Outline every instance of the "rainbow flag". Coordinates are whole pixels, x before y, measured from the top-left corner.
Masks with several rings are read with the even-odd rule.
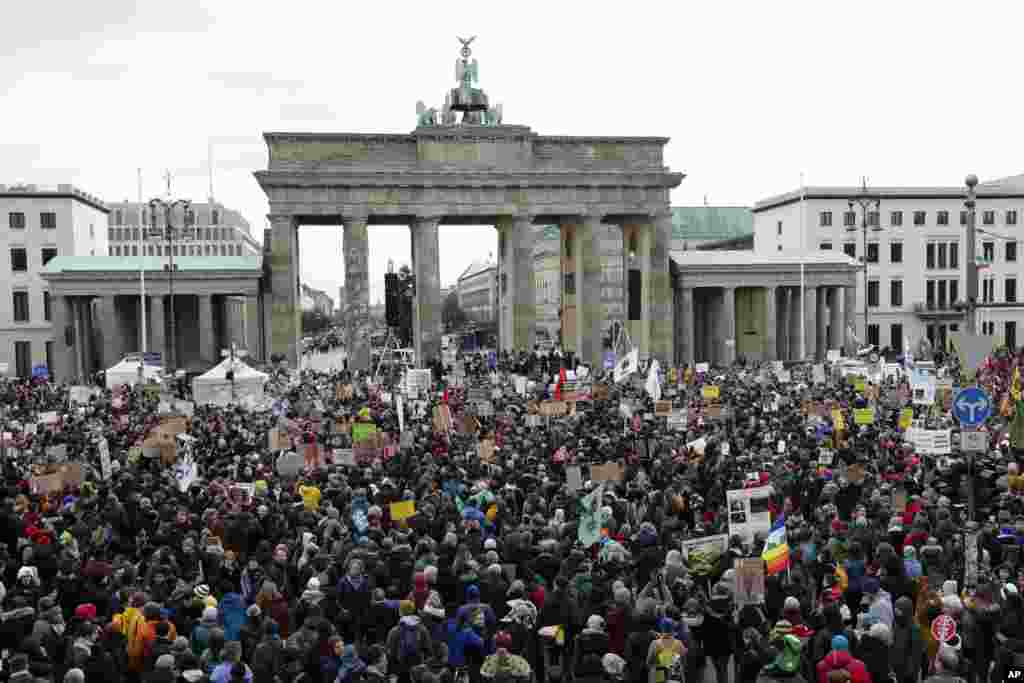
[[[787,541],[785,522],[785,515],[781,514],[775,522],[768,536],[762,558],[766,562],[768,575],[775,575],[787,569],[789,565],[789,547]]]

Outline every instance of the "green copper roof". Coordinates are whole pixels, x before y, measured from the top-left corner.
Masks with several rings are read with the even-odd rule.
[[[43,269],[42,273],[91,272],[121,272],[145,270],[150,271],[162,271],[168,259],[163,257],[150,257],[84,256],[80,257],[58,256],[49,261]],[[242,271],[260,271],[262,267],[261,256],[216,256],[204,257],[182,256],[173,258],[178,271],[215,271],[219,270]]]
[[[749,207],[723,207],[699,206],[697,207],[673,207],[673,238],[687,240],[723,240],[753,235],[753,213]]]

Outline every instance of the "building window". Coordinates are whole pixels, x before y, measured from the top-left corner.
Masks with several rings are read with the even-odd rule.
[[[904,347],[903,340],[903,329],[902,324],[896,323],[890,325],[890,347],[894,349],[901,349]]]
[[[832,211],[822,211],[819,215],[819,227],[832,227]]]
[[[868,263],[879,263],[879,253],[880,245],[876,242],[872,242],[867,245],[867,252],[866,257]]]
[[[1007,262],[1017,262],[1017,242],[1007,242],[1005,246],[1005,257]]]
[[[950,242],[949,245],[949,269],[958,269],[958,242]]]
[[[115,237],[114,239],[115,232],[113,228],[108,228],[108,241],[114,241]]]
[[[1005,216],[1006,225],[1017,225],[1017,210],[1007,210]]]
[[[926,305],[930,308],[934,306],[935,298],[935,280],[926,280]]]
[[[878,280],[869,280],[868,285],[867,294],[869,307],[879,307],[879,292],[880,284]]]
[[[995,221],[994,218],[995,210],[984,210],[983,213],[983,225],[994,225]]]
[[[856,215],[854,211],[846,211],[843,215],[843,219],[844,227],[856,227]]]
[[[867,328],[867,344],[875,346],[880,346],[879,341],[880,332],[878,324],[869,324]]]
[[[902,307],[903,303],[903,293],[902,280],[890,280],[890,305],[895,308]]]
[[[819,249],[823,251],[830,251],[834,248],[831,242],[821,242],[819,246]]]
[[[12,272],[27,272],[28,268],[28,261],[26,248],[21,247],[18,247],[10,249],[11,267]]]
[[[44,229],[55,229],[57,226],[56,213],[52,212],[40,212],[40,226]]]
[[[1016,303],[1017,299],[1016,294],[1016,277],[1008,277],[1005,279],[1004,292],[1005,296],[1004,299],[1006,303]]]
[[[846,242],[843,246],[843,250],[846,255],[851,258],[856,258],[856,242]]]
[[[777,235],[781,237],[783,229],[783,225],[782,221],[777,221]]]
[[[903,244],[900,242],[892,242],[890,245],[890,262],[895,264],[903,262]]]
[[[45,345],[46,363],[52,379],[53,367],[53,361],[54,341],[48,341],[44,343]]]
[[[946,307],[947,299],[947,280],[939,280],[937,283],[937,293],[938,307],[943,310]]]
[[[990,263],[994,261],[994,242],[988,241],[983,243],[983,261]]]
[[[903,224],[903,211],[890,211],[890,222],[891,226],[896,227],[901,227]]]
[[[950,302],[955,304],[958,300],[958,292],[959,280],[949,280],[949,286]]]
[[[211,213],[211,225],[219,225],[219,218],[220,217],[218,209],[213,209]]]
[[[139,241],[140,237],[140,232],[139,228],[133,228],[132,231],[132,239],[135,241]]]
[[[936,261],[935,256],[936,247],[935,243],[928,243],[926,246],[926,269],[934,269]]]
[[[982,334],[990,336],[994,335],[994,321],[985,321],[982,325]]]
[[[1016,338],[1016,321],[1004,321],[1004,341],[1006,345],[1011,351],[1015,353],[1017,349]]]
[[[53,247],[43,247],[41,250],[41,257],[42,265],[45,266],[49,263],[48,262],[57,256],[57,248]]]
[[[880,226],[880,216],[878,211],[870,211],[867,215],[867,222],[868,226],[876,228]]]
[[[22,212],[11,212],[9,215],[9,229],[25,229],[25,214]]]
[[[926,222],[926,211],[914,211],[914,226],[924,226]]]
[[[936,221],[937,225],[942,226],[947,226],[949,223],[949,212],[945,210],[939,210],[936,215]]]
[[[937,248],[937,267],[940,269],[946,269],[948,264],[947,257],[947,253],[948,247],[946,243],[938,243]]]
[[[51,321],[52,312],[51,305],[51,297],[49,291],[43,291],[43,315],[44,321]]]
[[[13,316],[14,322],[28,323],[30,319],[29,292],[21,290],[13,292]]]
[[[25,379],[30,378],[32,370],[31,363],[31,341],[14,341],[15,353],[15,370],[18,377]]]
[[[138,256],[138,246],[136,245],[132,245],[131,250],[132,248],[132,256]]]
[[[108,254],[109,256],[113,256],[114,254],[114,247],[110,246],[108,246]]]
[[[564,294],[569,295],[575,295],[575,273],[564,273],[564,283],[563,288]]]

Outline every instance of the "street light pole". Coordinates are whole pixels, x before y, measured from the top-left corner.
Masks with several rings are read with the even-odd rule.
[[[848,199],[848,207],[852,212],[855,204],[861,208],[861,225],[863,245],[862,255],[864,278],[864,301],[863,305],[864,325],[864,345],[868,344],[869,330],[869,308],[868,257],[867,233],[869,212],[873,209],[877,214],[880,204],[880,198],[869,194],[866,184],[866,177],[862,177],[862,189],[859,196]],[[880,215],[873,231],[880,231]],[[847,227],[848,232],[856,231],[856,225]]]
[[[967,191],[964,205],[967,210],[967,217],[965,255],[966,281],[966,329],[969,335],[973,335],[977,333],[976,311],[978,298],[978,267],[976,255],[976,187],[979,180],[975,174],[969,174],[965,180]]]
[[[155,198],[149,201],[151,228],[152,234],[157,235],[157,220],[158,210],[162,212],[164,217],[164,236],[166,253],[168,257],[168,275],[170,304],[169,308],[170,322],[170,340],[168,358],[165,364],[165,372],[173,376],[176,370],[176,326],[174,296],[174,276],[175,270],[173,246],[178,239],[184,237],[184,231],[194,225],[194,214],[190,200],[184,199],[166,201],[159,198]],[[180,206],[182,210],[183,216],[180,236],[173,224],[173,213]]]

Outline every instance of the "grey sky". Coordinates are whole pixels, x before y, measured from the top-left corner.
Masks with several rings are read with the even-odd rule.
[[[5,94],[0,135],[0,182],[73,183],[112,201],[136,198],[136,167],[143,167],[146,196],[161,192],[164,167],[173,170],[175,194],[205,199],[207,143],[215,138],[215,197],[245,213],[260,239],[268,206],[251,172],[265,166],[264,130],[404,132],[414,128],[416,100],[437,106],[453,82],[458,35],[475,35],[482,85],[504,107],[506,123],[526,124],[542,134],[671,136],[666,162],[688,176],[674,193],[673,204],[744,204],[797,186],[801,171],[812,184],[856,184],[862,174],[881,185],[957,184],[972,170],[984,179],[1024,172],[1020,128],[1019,43],[1024,4],[1002,2],[664,2],[534,2],[465,5],[403,2],[309,2],[103,0],[97,3],[21,3],[5,9],[0,28],[0,91]],[[302,234],[302,279],[335,295],[343,279],[339,231],[308,228]],[[441,228],[442,283],[450,284],[471,260],[496,250],[493,228]],[[409,261],[406,229],[372,229],[371,236],[372,297],[379,299],[386,260]]]

